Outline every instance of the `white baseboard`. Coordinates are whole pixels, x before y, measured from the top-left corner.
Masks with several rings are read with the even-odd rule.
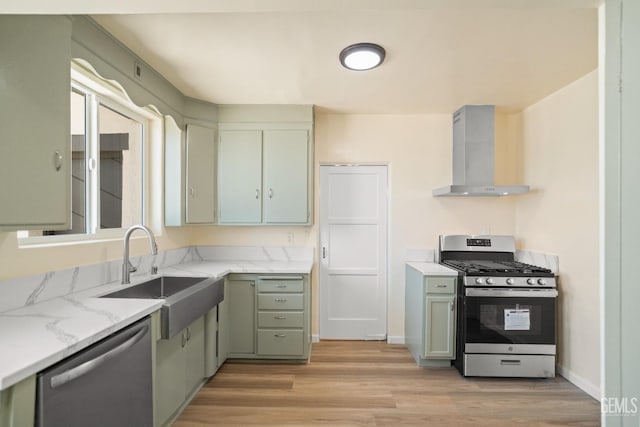
[[[596,400],[600,401],[601,395],[600,387],[594,384],[580,376],[574,373],[568,369],[558,365],[557,368],[557,373],[566,379],[573,384],[584,391]]]
[[[405,344],[405,337],[403,336],[387,336],[387,343],[390,344]]]
[[[387,336],[387,343],[390,344],[405,344],[405,340],[404,336]],[[313,333],[311,337],[312,343],[316,343],[320,341],[319,335],[313,335]]]

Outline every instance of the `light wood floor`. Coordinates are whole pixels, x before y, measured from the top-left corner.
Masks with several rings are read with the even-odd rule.
[[[453,368],[421,368],[416,365],[405,346],[391,345],[379,342],[337,341],[323,341],[313,345],[311,363],[304,364],[225,363],[221,369],[203,388],[175,423],[179,427],[210,425],[299,425],[323,424],[332,426],[349,425],[450,425],[454,426],[541,425],[566,425],[595,426],[600,424],[600,408],[598,402],[559,376],[554,379],[498,379],[464,378]]]

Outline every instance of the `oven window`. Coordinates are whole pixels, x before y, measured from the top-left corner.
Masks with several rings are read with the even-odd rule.
[[[467,343],[510,344],[555,344],[556,298],[512,297],[465,297],[465,335]]]

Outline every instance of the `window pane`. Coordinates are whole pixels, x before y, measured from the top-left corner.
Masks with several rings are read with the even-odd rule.
[[[110,109],[100,104],[98,114],[99,123],[100,181],[100,228],[104,229],[113,228],[127,228],[132,225],[142,223],[142,149],[143,127],[141,123],[126,116]]]

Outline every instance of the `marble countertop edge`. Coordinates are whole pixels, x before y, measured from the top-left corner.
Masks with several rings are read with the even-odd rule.
[[[420,272],[424,275],[431,276],[459,276],[457,271],[447,267],[440,264],[428,262],[408,262],[405,264]]]

